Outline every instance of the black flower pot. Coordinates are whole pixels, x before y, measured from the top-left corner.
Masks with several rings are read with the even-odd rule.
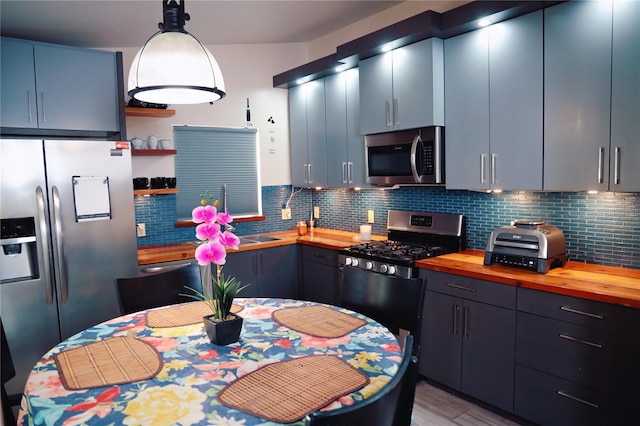
[[[243,322],[243,318],[230,312],[230,316],[234,318],[223,321],[216,321],[213,315],[205,316],[203,317],[203,321],[207,335],[212,343],[219,346],[222,346],[237,342],[241,332]]]

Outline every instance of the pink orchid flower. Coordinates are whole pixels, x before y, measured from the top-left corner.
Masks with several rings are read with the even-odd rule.
[[[226,225],[233,222],[233,218],[228,211],[222,213],[218,213],[217,218],[217,222],[222,225]]]
[[[204,206],[198,206],[192,210],[192,219],[194,223],[215,223],[217,216],[217,210],[215,206],[211,205]]]
[[[240,239],[234,234],[228,231],[227,232],[221,233],[219,236],[219,240],[222,245],[228,248],[237,249],[240,243]]]
[[[211,263],[214,263],[218,265],[224,265],[226,261],[226,251],[224,246],[218,242],[207,242],[197,247],[195,251],[195,257],[198,262],[198,264],[204,266]]]
[[[219,241],[221,234],[221,228],[219,224],[215,223],[200,223],[196,228],[196,238],[199,240],[206,240]]]

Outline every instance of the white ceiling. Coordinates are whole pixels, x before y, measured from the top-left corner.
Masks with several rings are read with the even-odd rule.
[[[308,42],[396,5],[402,1],[362,0],[336,1],[290,0],[281,1],[261,0],[255,1],[189,0],[185,2],[185,11],[192,16],[185,26],[186,30],[195,36],[204,44],[244,44]],[[62,0],[0,0],[0,28],[3,35],[85,47],[111,47],[120,48],[141,46],[157,29],[157,24],[162,21],[162,0]],[[443,1],[437,1],[441,9]]]

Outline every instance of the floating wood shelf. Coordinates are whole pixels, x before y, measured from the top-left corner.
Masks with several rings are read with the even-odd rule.
[[[125,116],[152,117],[169,117],[175,115],[175,110],[171,109],[145,108],[135,107],[125,107]]]
[[[173,149],[131,149],[131,156],[160,156],[173,155],[177,154],[177,150]]]
[[[161,189],[152,189],[134,190],[134,196],[155,195],[177,194],[180,191],[176,188],[165,188]]]

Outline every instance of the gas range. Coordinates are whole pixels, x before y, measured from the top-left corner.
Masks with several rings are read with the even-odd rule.
[[[368,241],[339,251],[339,265],[356,267],[378,273],[408,278],[417,276],[416,261],[421,259],[464,250],[466,245],[466,229],[464,216],[453,214],[402,211],[390,210],[387,219],[388,241]]]

